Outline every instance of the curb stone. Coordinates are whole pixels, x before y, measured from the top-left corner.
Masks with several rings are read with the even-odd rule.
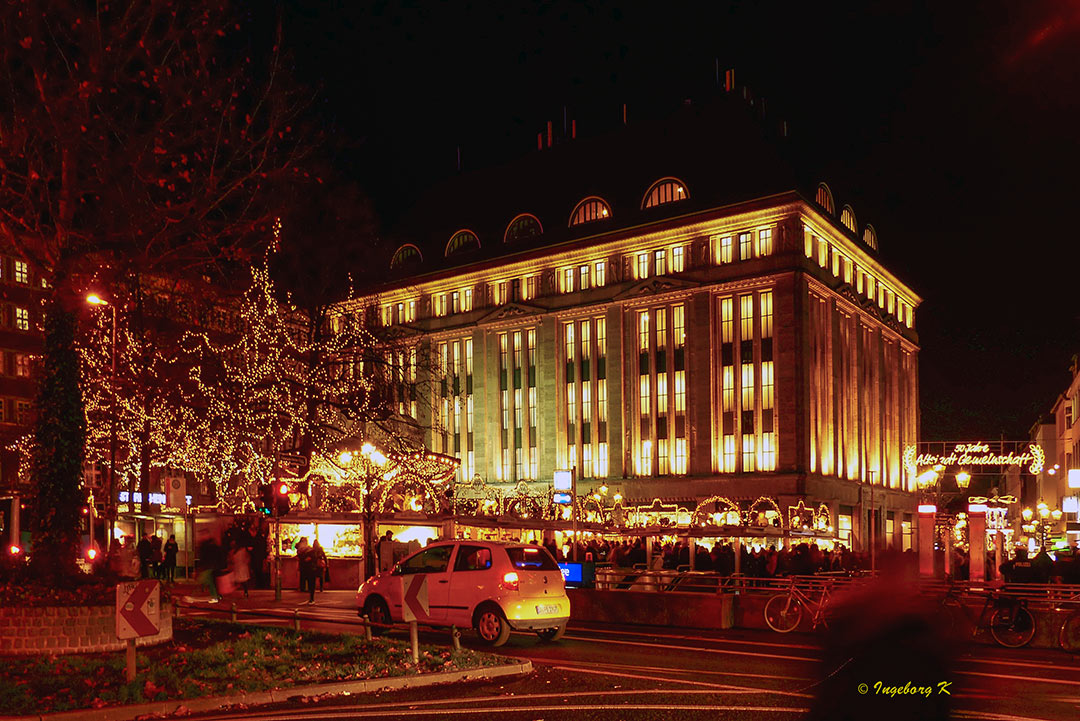
[[[294,697],[333,694],[360,694],[383,690],[394,690],[427,686],[469,680],[485,679],[528,674],[534,669],[530,660],[514,659],[515,663],[497,666],[410,676],[400,676],[351,681],[341,681],[221,696],[180,699],[94,709],[88,708],[59,712],[18,716],[0,716],[0,721],[128,721],[148,715],[171,715],[183,709],[186,714],[216,710],[222,707],[239,704],[256,705],[285,702]]]

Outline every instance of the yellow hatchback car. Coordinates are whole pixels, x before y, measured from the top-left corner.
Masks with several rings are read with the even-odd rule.
[[[498,647],[507,641],[512,630],[532,630],[543,640],[552,641],[563,637],[570,614],[570,606],[560,568],[547,550],[541,546],[516,543],[461,540],[433,543],[399,562],[391,572],[375,576],[362,583],[357,592],[359,614],[373,622],[383,624],[403,621],[404,596],[409,594],[408,605],[418,623],[433,626],[474,627],[483,643]]]

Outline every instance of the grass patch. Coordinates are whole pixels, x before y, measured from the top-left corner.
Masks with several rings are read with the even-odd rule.
[[[126,684],[124,652],[50,656],[6,657],[0,677],[0,709],[7,713],[47,712],[258,691],[332,681],[369,679],[469,669],[505,663],[505,658],[464,649],[459,651],[421,646],[419,664],[412,663],[408,642],[378,638],[366,642],[361,636],[290,630],[236,623],[174,618],[174,639],[169,643],[138,649],[136,679]]]

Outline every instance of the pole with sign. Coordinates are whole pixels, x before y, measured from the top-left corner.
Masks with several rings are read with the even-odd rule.
[[[575,473],[574,469],[554,470],[553,479],[554,503],[562,505],[571,504],[573,537],[571,546],[572,552],[572,561],[577,563],[578,510]]]
[[[160,583],[154,579],[135,582],[118,584],[116,588],[116,610],[115,621],[116,635],[119,640],[127,640],[126,659],[126,678],[128,682],[133,681],[135,677],[136,662],[135,657],[135,638],[156,635],[160,627]]]

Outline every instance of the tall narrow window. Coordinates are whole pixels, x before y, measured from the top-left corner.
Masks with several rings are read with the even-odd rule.
[[[768,228],[758,230],[758,256],[767,256],[772,254],[772,229]]]
[[[587,264],[579,267],[579,290],[586,290],[590,288],[590,268]]]
[[[751,241],[752,235],[748,232],[738,234],[739,246],[739,260],[749,260],[752,256],[752,246]]]
[[[684,271],[684,250],[683,246],[677,246],[671,249],[672,257],[672,262],[671,264],[673,273],[680,273]]]
[[[572,267],[568,267],[561,270],[560,284],[562,293],[570,293],[574,291],[574,270]]]
[[[649,277],[649,253],[640,253],[637,257],[637,280],[645,279]]]
[[[722,397],[721,401],[722,411],[721,427],[722,445],[722,462],[720,470],[727,473],[734,473],[736,468],[735,425],[735,387],[734,364],[734,327],[733,298],[728,297],[720,299],[721,332],[721,355]]]
[[[471,288],[463,290],[463,311],[468,312],[472,310],[473,306],[473,292]]]
[[[719,264],[727,264],[733,262],[733,242],[732,237],[728,236],[717,238],[716,251],[716,262]]]
[[[658,250],[654,252],[654,274],[658,276],[664,275],[667,273],[666,266],[666,250]]]
[[[594,264],[594,269],[595,287],[602,287],[606,285],[605,276],[605,267],[606,263],[603,261],[599,261]]]
[[[755,372],[753,358],[753,331],[754,311],[753,294],[740,295],[740,366],[741,370],[740,385],[741,394],[740,403],[740,432],[742,439],[742,471],[747,472],[755,470],[755,398],[754,394],[755,384]]]
[[[761,411],[761,452],[759,458],[759,468],[764,471],[772,471],[776,469],[776,416],[774,394],[775,385],[773,351],[773,295],[771,291],[764,291],[759,294],[760,340]]]

